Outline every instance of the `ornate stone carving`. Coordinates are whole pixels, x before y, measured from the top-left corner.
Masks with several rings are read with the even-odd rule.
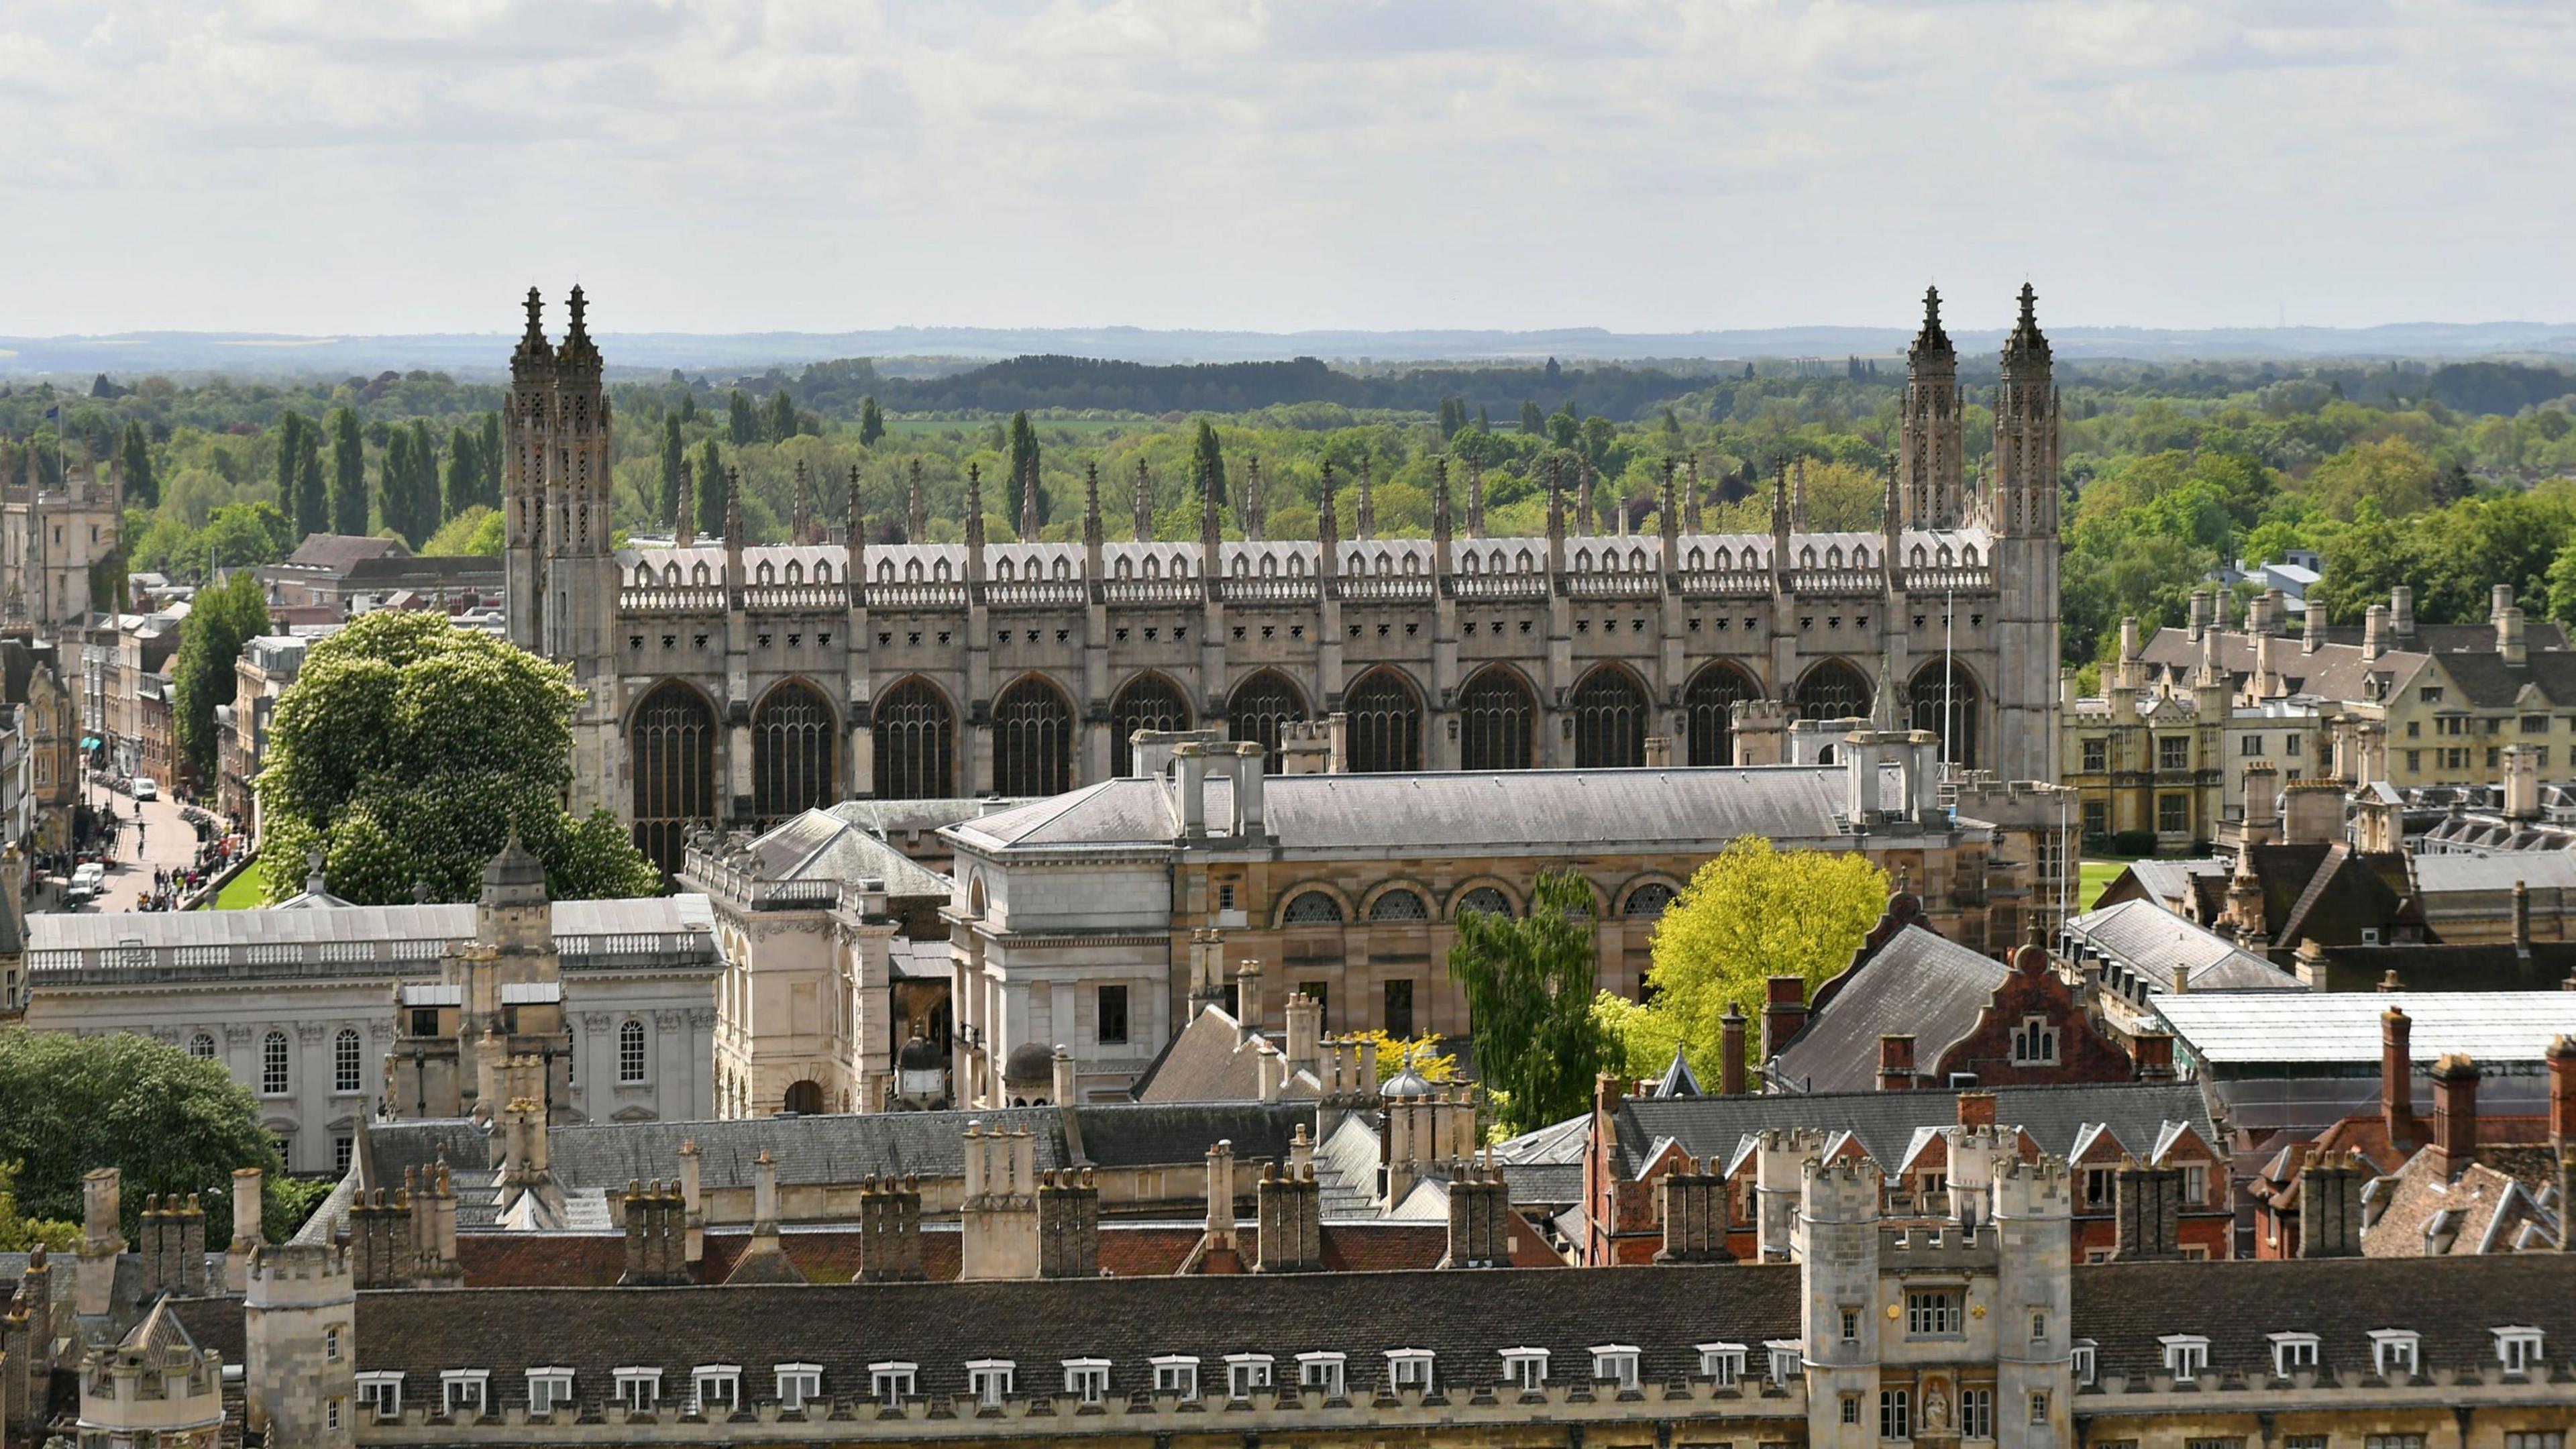
[[[297,1022],[295,1028],[298,1039],[303,1043],[309,1045],[322,1041],[329,1029],[326,1024],[315,1022]]]

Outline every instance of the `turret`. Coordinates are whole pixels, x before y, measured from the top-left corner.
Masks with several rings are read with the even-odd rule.
[[[811,543],[813,524],[811,506],[811,492],[808,466],[801,457],[795,465],[789,541],[792,545],[802,546]]]
[[[2046,1157],[2030,1163],[2011,1155],[1996,1174],[1993,1196],[1999,1251],[1995,1328],[1997,1377],[1994,1421],[1998,1449],[2052,1449],[2072,1442],[2070,1175],[2064,1161]]]
[[[1874,1161],[1806,1162],[1802,1166],[1799,1210],[1801,1298],[1810,1444],[1839,1445],[1860,1442],[1838,1421],[1845,1396],[1860,1395],[1865,1407],[1874,1407],[1883,1320],[1874,1310],[1879,1299],[1879,1219],[1883,1190],[1881,1170]]]
[[[851,590],[850,601],[854,606],[864,601],[863,589],[866,576],[866,541],[867,523],[858,467],[854,464],[850,467],[845,498],[845,580]]]
[[[927,542],[926,500],[923,483],[921,461],[917,457],[911,460],[908,472],[908,482],[905,543],[918,546]]]
[[[1992,525],[1998,534],[2054,537],[2057,531],[2059,484],[2059,398],[2052,382],[2051,347],[2035,322],[2035,290],[2026,283],[2020,291],[2018,320],[2004,346],[2001,379],[1995,395],[1995,478]]]
[[[1913,528],[1948,529],[1960,524],[1964,457],[1961,401],[1957,379],[1957,356],[1940,320],[1937,288],[1926,288],[1924,320],[1908,351],[1908,380],[1900,409],[1900,470],[1903,476],[1906,525]]]
[[[1354,538],[1363,542],[1373,539],[1375,535],[1373,480],[1370,460],[1364,453],[1360,460],[1360,472],[1355,509]]]
[[[980,586],[984,580],[986,535],[980,485],[980,464],[970,462],[964,522],[966,555],[965,576],[969,585]]]
[[[1338,575],[1339,555],[1339,536],[1335,482],[1331,462],[1327,460],[1322,464],[1319,490],[1317,528],[1317,572],[1325,587],[1325,597],[1329,597],[1329,582]]]
[[[553,431],[555,355],[542,327],[542,295],[532,286],[526,298],[527,325],[511,359],[511,391],[504,409],[503,487],[505,582],[511,642],[535,650],[543,643],[543,580],[540,565],[545,552],[547,455]]]
[[[1133,503],[1132,538],[1138,542],[1150,541],[1153,537],[1151,481],[1146,462],[1141,457],[1137,464]]]
[[[1444,577],[1451,572],[1452,548],[1452,533],[1447,458],[1434,459],[1433,516],[1433,574],[1435,578]]]
[[[679,466],[674,517],[672,523],[675,546],[682,548],[694,547],[695,541],[695,485],[693,464],[684,456]]]
[[[261,1247],[251,1259],[244,1303],[245,1374],[243,1385],[246,1427],[264,1433],[268,1444],[344,1449],[353,1443],[355,1418],[355,1285],[346,1251],[329,1245],[293,1244]]]
[[[1097,462],[1085,465],[1085,505],[1082,529],[1082,540],[1084,548],[1084,579],[1095,582],[1103,577],[1104,523],[1101,510],[1097,468]]]

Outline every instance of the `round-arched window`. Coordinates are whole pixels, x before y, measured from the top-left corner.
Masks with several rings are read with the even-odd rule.
[[[1622,912],[1629,917],[1660,917],[1676,898],[1677,894],[1671,886],[1662,882],[1649,882],[1638,887],[1629,894]]]
[[[1370,904],[1369,919],[1373,921],[1422,921],[1430,919],[1423,897],[1409,889],[1394,889],[1382,893]]]
[[[1462,916],[1479,913],[1508,917],[1512,912],[1509,900],[1499,888],[1491,886],[1481,886],[1469,890],[1461,896],[1456,908],[1456,914]]]
[[[629,1018],[620,1026],[618,1043],[619,1081],[627,1085],[645,1081],[646,1057],[646,1041],[644,1028],[640,1020]]]
[[[284,1095],[290,1088],[290,1064],[288,1042],[284,1032],[272,1030],[264,1035],[262,1047],[261,1092],[266,1095]]]
[[[337,1033],[334,1043],[334,1091],[338,1093],[354,1093],[363,1090],[363,1070],[361,1041],[358,1033],[351,1029],[343,1029]]]
[[[216,1052],[215,1038],[210,1033],[200,1032],[192,1036],[189,1047],[189,1056],[199,1059],[214,1059]]]
[[[1345,919],[1340,902],[1325,891],[1307,891],[1293,898],[1286,907],[1284,917],[1286,924],[1339,923]]]

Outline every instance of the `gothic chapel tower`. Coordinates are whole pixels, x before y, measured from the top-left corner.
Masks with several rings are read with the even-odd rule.
[[[1924,323],[1908,350],[1908,379],[1902,402],[1899,467],[1907,529],[1958,529],[1964,516],[1963,410],[1957,375],[1957,354],[1940,321],[1938,289],[1926,289]]]
[[[2001,380],[1994,399],[1993,489],[1986,501],[1998,592],[1993,691],[1996,707],[1997,772],[2005,779],[2053,779],[2057,759],[2057,713],[2051,700],[2060,647],[2059,575],[2060,441],[2059,395],[2053,384],[2050,345],[2035,323],[2035,290],[2026,283],[2020,292],[2018,320],[2003,349]]]
[[[512,387],[505,415],[505,583],[510,641],[522,648],[540,652],[545,646],[542,605],[545,459],[553,404],[554,354],[541,323],[542,299],[533,286],[526,297],[527,326],[511,358]]]

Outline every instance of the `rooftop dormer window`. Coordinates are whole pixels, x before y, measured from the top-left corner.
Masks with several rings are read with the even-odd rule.
[[[1592,1347],[1592,1376],[1595,1381],[1613,1383],[1622,1390],[1639,1388],[1640,1351],[1636,1346],[1612,1344]]]
[[[2543,1361],[2543,1332],[2539,1328],[2526,1326],[2497,1327],[2492,1330],[2496,1341],[2498,1359],[2508,1374],[2526,1374]]]
[[[2386,1379],[2415,1376],[2420,1370],[2420,1335],[2414,1330],[2382,1329],[2371,1331],[2374,1375]]]
[[[1519,1347],[1500,1351],[1505,1382],[1524,1393],[1537,1392],[1543,1388],[1547,1374],[1549,1351],[1537,1348]]]
[[[481,1416],[487,1403],[486,1390],[488,1370],[473,1369],[441,1371],[441,1414],[446,1417]]]
[[[1342,1397],[1345,1393],[1345,1355],[1336,1351],[1298,1354],[1300,1388],[1320,1388],[1330,1397]]]
[[[1109,1383],[1110,1361],[1103,1359],[1074,1359],[1062,1361],[1065,1394],[1085,1405],[1101,1405],[1106,1398]]]
[[[2287,1378],[2300,1369],[2314,1369],[2317,1365],[2319,1340],[2316,1334],[2302,1332],[2281,1332],[2268,1335],[2272,1348],[2275,1377]]]
[[[631,1413],[650,1412],[657,1406],[662,1369],[654,1367],[621,1367],[613,1370],[616,1400]]]
[[[1765,1344],[1770,1379],[1776,1385],[1785,1387],[1800,1378],[1802,1371],[1802,1342],[1795,1340],[1767,1340]]]
[[[899,1407],[917,1394],[917,1365],[911,1362],[888,1361],[870,1364],[870,1396],[884,1407]]]
[[[1733,1388],[1743,1375],[1747,1352],[1745,1344],[1715,1342],[1694,1345],[1699,1355],[1700,1375],[1710,1380],[1715,1387]]]
[[[822,1371],[819,1365],[804,1363],[788,1363],[775,1365],[776,1396],[782,1410],[801,1411],[808,1402],[821,1397]]]
[[[698,1366],[692,1372],[690,1411],[705,1416],[729,1415],[740,1406],[740,1365],[717,1364]]]
[[[1173,1394],[1184,1400],[1195,1400],[1198,1396],[1198,1358],[1190,1356],[1167,1355],[1153,1357],[1154,1391],[1158,1394]]]
[[[2083,1339],[2075,1342],[2071,1349],[2070,1360],[2071,1373],[2075,1383],[2080,1386],[2089,1386],[2095,1383],[2098,1364],[2098,1346],[2095,1340]]]
[[[984,1408],[998,1408],[1013,1391],[1016,1361],[996,1359],[969,1360],[967,1366],[969,1389],[978,1406]]]
[[[379,1422],[399,1419],[401,1411],[403,1373],[398,1372],[362,1372],[356,1376],[358,1400]]]
[[[1435,1356],[1432,1351],[1417,1349],[1387,1350],[1390,1386],[1399,1391],[1410,1389],[1429,1394],[1433,1384],[1433,1367]]]
[[[548,1414],[571,1405],[574,1371],[567,1367],[529,1368],[526,1373],[529,1410],[530,1414]]]
[[[1273,1383],[1273,1356],[1265,1354],[1231,1354],[1226,1356],[1229,1398],[1238,1401],[1247,1400],[1255,1390],[1269,1390]]]
[[[2192,1382],[2207,1366],[2208,1341],[2205,1337],[2190,1335],[2171,1335],[2159,1337],[2165,1370],[2179,1383]]]

